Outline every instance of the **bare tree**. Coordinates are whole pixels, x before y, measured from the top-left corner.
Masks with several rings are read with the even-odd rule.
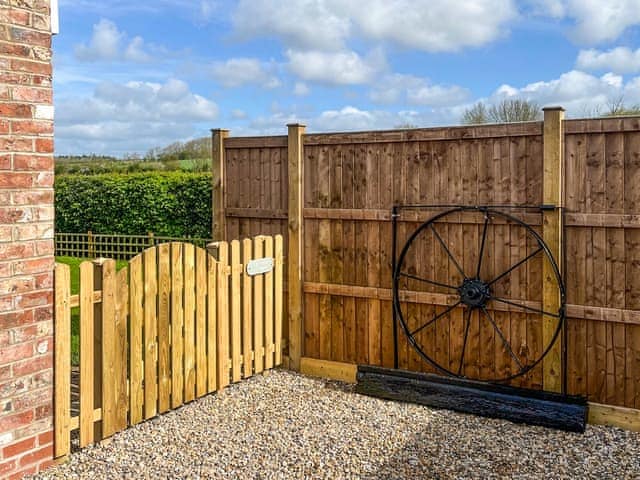
[[[499,123],[506,123],[526,121],[532,121],[541,119],[542,114],[539,105],[535,102],[523,99],[505,99],[498,103],[488,106],[481,101],[465,111],[460,122],[464,124]]]
[[[469,125],[476,124],[490,123],[487,107],[483,102],[478,102],[470,108],[465,110],[461,120],[461,123]]]
[[[608,102],[607,107],[607,112],[603,115],[609,117],[619,116],[636,115],[640,115],[640,104],[629,106],[625,105],[624,98],[621,96],[617,98]]]

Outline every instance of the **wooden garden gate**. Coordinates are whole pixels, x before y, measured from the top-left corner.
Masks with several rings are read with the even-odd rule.
[[[70,453],[70,432],[79,429],[79,443],[81,447],[108,437],[119,431],[248,377],[282,363],[281,349],[283,306],[283,241],[281,235],[210,244],[208,252],[189,243],[167,243],[150,248],[132,259],[126,267],[116,272],[115,260],[102,259],[80,264],[79,294],[71,295],[70,269],[68,265],[56,264],[55,276],[55,457],[62,457]],[[72,342],[79,346],[79,414],[72,415],[71,384],[71,364]]]

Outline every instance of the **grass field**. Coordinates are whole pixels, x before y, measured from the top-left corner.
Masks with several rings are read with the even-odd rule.
[[[79,338],[80,330],[79,307],[71,308],[71,361],[73,365],[79,365]],[[81,263],[91,259],[59,256],[61,257],[56,257],[56,262],[65,264],[70,266],[71,292],[72,295],[78,294],[80,281],[79,276],[79,268]],[[123,260],[116,261],[116,269],[119,270],[127,266],[128,262]]]

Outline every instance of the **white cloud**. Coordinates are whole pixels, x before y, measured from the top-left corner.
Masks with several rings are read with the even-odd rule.
[[[259,35],[274,35],[283,39],[287,46],[296,50],[340,50],[345,48],[347,39],[359,32],[373,41],[387,41],[407,47],[431,52],[454,51],[467,47],[481,46],[491,42],[508,32],[508,23],[516,17],[517,13],[513,0],[467,0],[453,4],[450,0],[369,0],[365,3],[348,0],[292,0],[287,3],[287,8],[282,8],[282,2],[275,0],[241,0],[233,15],[235,31],[243,38],[252,38]]]
[[[276,88],[282,84],[277,76],[272,73],[274,66],[253,58],[233,58],[223,62],[216,62],[212,65],[211,70],[213,77],[221,84],[226,87],[237,87],[252,84],[259,85],[265,88]]]
[[[541,106],[560,105],[566,108],[570,116],[583,115],[587,112],[595,112],[605,107],[611,102],[622,97],[627,104],[634,104],[640,102],[640,77],[631,80],[625,84],[622,77],[610,73],[599,77],[573,69],[554,80],[534,82],[519,88],[508,85],[504,85],[498,88],[489,100],[494,101],[504,98],[515,97],[528,99],[538,102]]]
[[[371,39],[389,41],[410,48],[431,52],[441,52],[456,51],[466,47],[474,47],[488,44],[508,32],[508,23],[516,17],[517,12],[513,0],[468,0],[452,4],[451,0],[368,0],[364,9],[360,3],[346,0],[340,2],[364,35]]]
[[[640,24],[640,5],[638,0],[528,0],[534,7],[534,13],[559,18],[569,18],[574,20],[575,25],[571,32],[573,37],[580,43],[591,44],[614,40],[624,33],[627,28]]]
[[[576,67],[586,70],[602,70],[611,71],[617,73],[633,73],[640,72],[640,48],[635,50],[625,47],[617,47],[607,51],[601,51],[596,49],[580,50],[576,63]]]
[[[401,102],[405,102],[411,105],[417,105],[435,107],[446,106],[463,102],[467,100],[470,94],[468,90],[459,86],[453,85],[441,85],[433,84],[426,79],[412,75],[400,74],[391,74],[385,76],[377,83],[370,93],[370,97],[374,102],[382,104],[389,104]]]
[[[285,53],[289,61],[288,66],[291,72],[303,80],[312,81],[326,84],[345,85],[365,84],[371,82],[378,73],[386,67],[385,61],[380,52],[374,52],[365,58],[352,51],[347,50],[336,52],[326,52],[315,50],[307,51],[289,50]]]
[[[293,91],[294,95],[299,96],[305,96],[309,94],[310,93],[310,89],[306,83],[302,82],[296,82]]]
[[[218,118],[218,108],[215,103],[199,95],[193,93],[185,82],[171,78],[164,83],[138,82],[129,82],[121,84],[107,82],[97,85],[92,95],[84,98],[71,97],[58,100],[56,108],[56,132],[57,150],[62,153],[95,151],[94,152],[122,153],[134,151],[142,151],[192,135],[198,129],[197,125],[202,122],[210,123]]]
[[[153,60],[152,55],[146,51],[146,46],[142,37],[137,36],[127,43],[127,34],[120,31],[115,23],[106,19],[101,19],[98,23],[93,25],[93,34],[88,44],[80,44],[75,47],[75,56],[78,60],[87,62],[108,61],[128,61],[138,63],[146,63]]]
[[[336,2],[329,0],[293,0],[284,4],[279,0],[241,0],[233,15],[233,22],[237,34],[244,38],[251,38],[261,35],[275,35],[283,38],[287,45],[296,49],[310,49],[337,50],[343,47],[344,41],[349,34],[351,27],[349,19],[341,15],[333,7]]]

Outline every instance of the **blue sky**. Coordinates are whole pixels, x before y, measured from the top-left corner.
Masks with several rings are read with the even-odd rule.
[[[433,126],[458,123],[463,111],[477,101],[495,102],[505,98],[526,98],[544,105],[563,105],[571,117],[589,116],[606,109],[607,104],[622,98],[627,105],[640,104],[640,0],[287,0],[60,0],[60,33],[54,40],[54,78],[56,113],[56,149],[58,154],[97,153],[119,155],[145,152],[151,148],[208,134],[210,128],[228,128],[235,135],[285,134],[287,122],[302,122],[313,132],[394,128],[399,125]]]

